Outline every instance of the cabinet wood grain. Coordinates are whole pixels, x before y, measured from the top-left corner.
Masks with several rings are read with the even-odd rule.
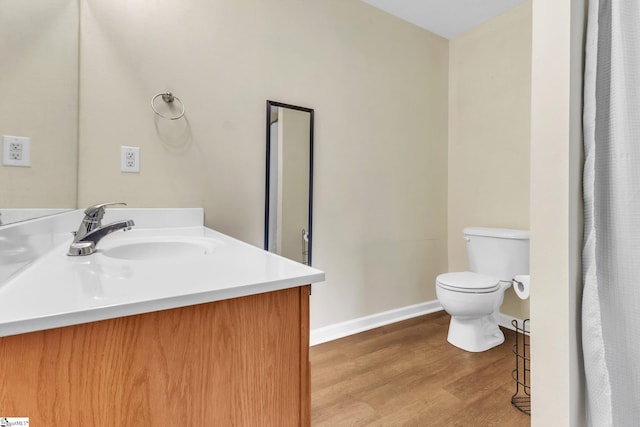
[[[203,426],[310,426],[310,394],[308,301],[309,286],[290,289],[180,308],[1,338],[0,343],[0,415],[29,417],[32,425],[49,426],[178,425]]]

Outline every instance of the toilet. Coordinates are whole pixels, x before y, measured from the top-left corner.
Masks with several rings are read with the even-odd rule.
[[[470,352],[481,352],[504,343],[504,336],[498,326],[497,315],[504,298],[504,292],[512,283],[512,279],[517,275],[529,274],[529,231],[501,228],[469,227],[463,230],[466,245],[470,271],[445,273],[436,277],[436,291],[437,297],[444,310],[451,315],[447,341],[455,346]]]

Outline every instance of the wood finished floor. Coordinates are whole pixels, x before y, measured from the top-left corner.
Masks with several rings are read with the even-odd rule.
[[[510,374],[516,363],[511,348],[515,340],[513,331],[504,330],[506,340],[503,345],[481,353],[469,353],[456,348],[446,341],[449,319],[448,313],[442,311],[379,328],[312,347],[310,353],[312,369],[312,423],[313,427],[328,426],[455,426],[474,427],[495,426],[518,427],[530,426],[530,417],[513,407],[510,402],[516,388]]]

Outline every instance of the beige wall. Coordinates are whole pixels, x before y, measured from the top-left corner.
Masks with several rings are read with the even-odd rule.
[[[531,60],[531,0],[451,40],[450,51],[448,213],[449,271],[460,271],[468,269],[466,249],[462,236],[462,228],[469,226],[481,226],[529,229],[529,191]],[[512,289],[507,289],[501,312],[523,319],[529,317],[528,302],[518,299]]]
[[[296,0],[260,1],[193,0],[188,2],[114,1],[82,1],[79,206],[105,201],[125,201],[134,206],[204,206],[208,226],[262,247],[265,161],[265,99],[270,99],[316,109],[314,192],[314,265],[327,271],[327,281],[313,288],[311,327],[319,327],[379,312],[435,299],[434,278],[447,269],[447,143],[448,41],[391,16],[358,0],[300,1]],[[155,117],[148,103],[154,93],[171,89],[187,106],[186,120],[171,122]],[[119,173],[119,145],[141,146],[141,174]]]
[[[532,69],[531,192],[531,316],[532,320],[531,349],[532,390],[543,390],[532,394],[532,427],[560,426],[585,427],[584,392],[584,379],[581,350],[581,246],[582,224],[581,189],[582,149],[581,114],[584,33],[586,0],[535,0],[533,6],[533,38],[532,49],[534,61]]]
[[[28,1],[0,0],[0,55],[2,66],[0,82],[0,134],[31,137],[31,168],[0,166],[0,208],[74,208],[76,204],[76,165],[78,109],[77,101],[78,89],[78,17],[77,0],[38,0]]]

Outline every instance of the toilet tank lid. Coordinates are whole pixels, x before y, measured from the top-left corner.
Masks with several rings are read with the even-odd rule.
[[[529,239],[530,234],[528,230],[501,228],[479,227],[467,227],[463,229],[464,235],[469,235],[501,238],[508,239],[516,239],[520,240]]]

